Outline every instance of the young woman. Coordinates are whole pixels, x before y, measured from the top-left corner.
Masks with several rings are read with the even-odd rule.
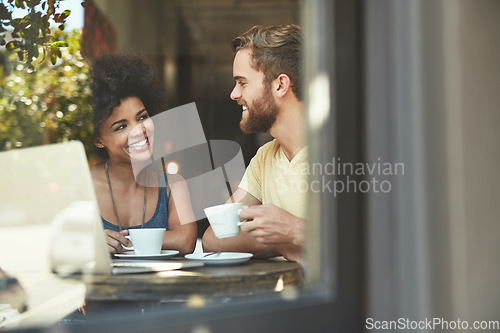
[[[122,245],[131,246],[129,240],[125,237],[131,228],[166,228],[162,249],[178,250],[181,254],[192,253],[196,245],[197,229],[187,186],[178,175],[168,175],[156,172],[147,166],[151,159],[155,128],[151,118],[154,114],[163,111],[162,86],[152,67],[141,59],[133,56],[116,55],[98,58],[93,66],[93,91],[95,100],[94,113],[94,142],[104,162],[93,167],[91,171],[108,246],[111,253],[123,252]],[[137,166],[142,163],[144,167],[139,174]]]

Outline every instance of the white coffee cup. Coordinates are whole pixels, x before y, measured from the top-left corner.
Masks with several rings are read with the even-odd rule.
[[[127,247],[123,246],[124,249],[129,250],[134,250],[135,255],[153,255],[160,254],[166,230],[165,228],[146,228],[142,229],[129,229],[129,236],[125,236],[131,240],[133,247]]]
[[[239,226],[244,222],[240,222],[239,214],[242,209],[242,202],[232,203],[220,205],[209,207],[204,209],[205,214],[217,238],[223,238],[232,237],[238,235],[239,231]]]

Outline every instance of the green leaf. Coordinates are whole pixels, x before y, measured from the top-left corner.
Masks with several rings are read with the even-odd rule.
[[[31,63],[33,60],[34,55],[35,57],[34,50],[36,48],[34,48],[30,46],[31,47],[27,47],[27,62]]]
[[[33,8],[38,5],[39,5],[40,1],[41,0],[28,0],[28,7]]]
[[[65,20],[71,13],[71,11],[70,10],[66,10],[62,12],[60,16],[62,20]]]
[[[56,47],[68,47],[68,43],[64,41],[56,41],[58,42],[54,42],[52,45]]]
[[[15,0],[15,3],[16,7],[20,8],[25,9],[25,1],[23,0]]]
[[[21,19],[19,18],[15,18],[17,19],[13,19],[10,21],[10,25],[15,28],[16,28],[20,25],[21,21]]]
[[[44,47],[41,49],[43,50],[42,59],[40,60],[40,64],[44,62],[46,55],[46,48]]]
[[[58,47],[53,44],[51,46],[51,52],[54,56],[55,55],[60,58],[62,57],[61,52]]]
[[[7,9],[3,3],[0,3],[0,20],[10,20],[11,18],[11,14]]]
[[[5,46],[8,51],[12,51],[19,48],[19,42],[17,41],[11,41],[7,43],[6,46]]]
[[[31,54],[34,58],[38,58],[39,54],[39,52],[38,45],[34,45],[32,49],[31,50]]]

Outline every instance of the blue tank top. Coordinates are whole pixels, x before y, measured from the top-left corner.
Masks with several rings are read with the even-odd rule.
[[[160,187],[159,190],[158,199],[155,212],[151,219],[144,223],[144,228],[166,228],[168,231],[168,216],[167,193],[165,187]],[[118,232],[120,227],[107,221],[101,216],[102,221],[104,229],[108,229],[113,230]],[[121,228],[125,230],[130,229],[140,229],[143,225],[138,225],[137,226],[125,227]]]

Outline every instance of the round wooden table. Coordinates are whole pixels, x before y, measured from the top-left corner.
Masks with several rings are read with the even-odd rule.
[[[277,259],[259,260],[253,259],[241,264],[229,266],[212,266],[206,265],[202,267],[145,274],[130,274],[111,276],[102,276],[96,275],[85,279],[86,287],[86,301],[141,301],[174,302],[190,302],[198,296],[204,299],[229,298],[279,292],[299,288],[303,285],[303,278],[302,269],[299,264],[276,258]]]

